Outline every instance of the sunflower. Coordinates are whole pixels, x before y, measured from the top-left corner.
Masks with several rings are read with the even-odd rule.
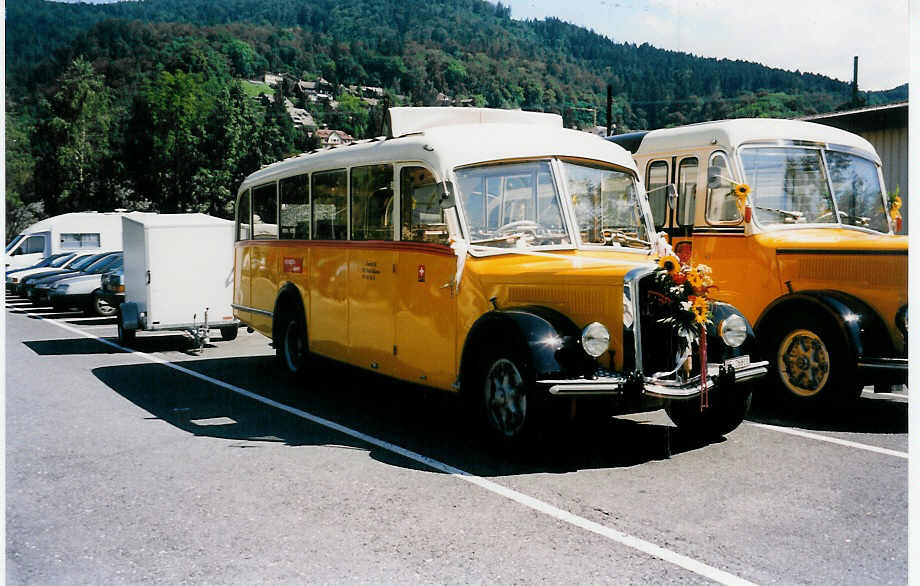
[[[704,277],[697,271],[690,271],[687,276],[687,282],[695,289],[701,289],[704,285]]]
[[[709,316],[709,302],[703,296],[697,296],[694,300],[691,309],[695,317],[695,321],[700,324],[705,324]]]
[[[738,184],[735,184],[733,188],[733,192],[736,198],[736,206],[740,215],[744,215],[744,209],[747,203],[747,199],[750,192],[750,188],[747,184],[742,183]]]
[[[673,255],[668,255],[659,259],[658,263],[659,267],[666,270],[672,278],[681,271],[681,267],[679,259]]]

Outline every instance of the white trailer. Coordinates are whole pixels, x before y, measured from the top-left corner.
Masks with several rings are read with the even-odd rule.
[[[201,347],[209,342],[209,329],[219,329],[222,339],[231,340],[236,337],[239,323],[233,316],[232,308],[233,266],[233,221],[197,214],[150,214],[123,218],[125,300],[118,310],[118,336],[122,344],[132,344],[138,331],[182,330],[191,333]]]
[[[142,212],[130,212],[119,211],[102,213],[96,212],[79,212],[62,214],[39,221],[25,229],[8,244],[5,250],[6,270],[31,266],[50,255],[62,252],[80,252],[104,250],[118,250],[122,248],[122,217],[126,215],[140,215]]]

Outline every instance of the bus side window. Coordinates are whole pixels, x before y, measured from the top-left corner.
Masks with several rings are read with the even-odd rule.
[[[386,164],[351,168],[351,213],[352,219],[351,240],[385,240],[390,241],[394,239],[393,216],[393,166]]]
[[[656,228],[661,228],[667,223],[667,191],[666,186],[669,182],[669,175],[668,162],[660,160],[650,162],[647,168],[646,184],[649,202]]]
[[[440,195],[436,181],[432,173],[423,167],[404,167],[400,171],[401,231],[401,240],[447,244],[449,240],[448,230],[440,204]]]
[[[240,241],[251,239],[251,226],[250,203],[250,190],[248,190],[241,194],[237,208],[237,240]]]
[[[731,175],[726,157],[723,152],[716,152],[711,155],[709,162],[709,172],[715,171],[724,179],[725,187],[707,188],[707,201],[706,220],[712,224],[737,223],[741,219],[732,188],[727,181]]]
[[[277,210],[277,186],[275,182],[257,187],[252,190],[253,232],[253,240],[272,240],[278,238]]]
[[[347,173],[345,169],[332,171],[320,172],[312,174],[311,190],[313,211],[312,216],[313,226],[312,235],[313,240],[347,240]]]
[[[677,221],[680,226],[692,226],[694,222],[695,210],[695,199],[698,177],[698,173],[699,165],[696,157],[688,157],[681,160],[678,166],[678,181],[677,185],[678,195],[678,200]]]
[[[309,188],[309,178],[307,174],[282,179],[279,184],[280,194],[280,239],[287,239],[308,240],[309,236],[311,212],[308,188]]]

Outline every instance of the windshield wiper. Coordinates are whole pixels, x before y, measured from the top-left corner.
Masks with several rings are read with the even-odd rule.
[[[771,212],[778,213],[783,215],[787,218],[793,218],[796,222],[803,217],[804,213],[800,211],[779,209],[780,208],[775,208],[759,206],[754,206],[758,209]]]

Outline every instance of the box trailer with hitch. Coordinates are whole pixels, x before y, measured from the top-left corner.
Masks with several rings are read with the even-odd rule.
[[[233,222],[196,213],[192,214],[154,214],[123,218],[125,299],[118,309],[118,337],[121,344],[131,345],[139,331],[184,331],[194,337],[198,350],[210,342],[210,329],[218,329],[224,341],[236,338],[239,325],[232,312],[233,260],[232,252]]]

